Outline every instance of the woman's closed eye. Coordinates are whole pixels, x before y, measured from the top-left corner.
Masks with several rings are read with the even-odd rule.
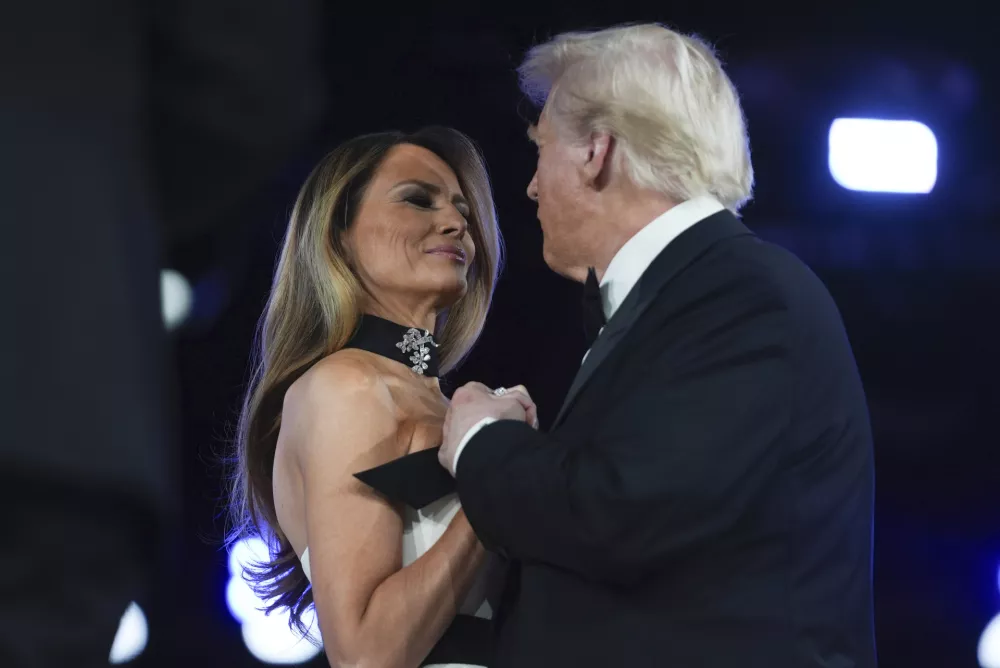
[[[437,208],[432,197],[425,193],[413,193],[405,196],[403,200],[412,205],[422,209],[433,210]],[[468,205],[463,201],[459,201],[454,204],[456,209],[464,218],[468,219],[471,214]]]
[[[434,209],[434,203],[431,197],[424,193],[415,193],[405,196],[404,201],[423,209]]]

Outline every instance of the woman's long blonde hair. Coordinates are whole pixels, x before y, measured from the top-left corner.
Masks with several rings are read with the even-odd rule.
[[[451,128],[429,127],[412,134],[389,132],[366,135],[349,140],[325,156],[305,180],[292,212],[266,307],[258,328],[252,374],[239,421],[229,503],[233,526],[228,536],[229,543],[247,536],[261,536],[270,546],[270,559],[249,570],[246,577],[271,610],[288,608],[292,625],[305,632],[301,616],[313,602],[312,591],[299,560],[277,523],[272,487],[272,472],[284,396],[290,385],[318,361],[344,347],[356,329],[361,313],[362,285],[346,260],[343,235],[352,223],[370,181],[389,151],[399,144],[413,144],[430,150],[451,166],[471,207],[469,230],[477,251],[468,273],[469,288],[465,296],[439,317],[435,333],[442,350],[441,372],[453,369],[471,349],[483,328],[502,260],[502,245],[485,162],[475,144],[464,134]]]

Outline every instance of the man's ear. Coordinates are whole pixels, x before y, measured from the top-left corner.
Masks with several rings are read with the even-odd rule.
[[[615,138],[607,132],[593,132],[590,137],[587,146],[587,158],[583,168],[583,172],[585,180],[599,189],[603,188],[609,180],[615,146]]]

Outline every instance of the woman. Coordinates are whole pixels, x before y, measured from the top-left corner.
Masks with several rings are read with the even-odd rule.
[[[355,476],[403,457],[439,446],[447,404],[436,376],[454,367],[471,348],[482,328],[498,273],[501,247],[485,164],[472,142],[456,130],[430,127],[415,134],[383,133],[354,138],[325,157],[306,180],[293,211],[259,337],[259,360],[240,423],[233,504],[238,536],[257,531],[270,540],[272,559],[251,576],[273,609],[287,606],[300,629],[302,614],[313,602],[331,665],[414,666],[443,663],[484,665],[488,662],[489,617],[495,602],[486,601],[486,555],[452,493],[416,509],[372,489]]]

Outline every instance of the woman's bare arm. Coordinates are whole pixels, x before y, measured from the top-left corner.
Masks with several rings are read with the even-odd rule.
[[[418,666],[451,622],[485,555],[463,512],[458,513],[440,540],[413,564],[402,569],[402,518],[393,506],[354,478],[353,474],[405,454],[397,438],[398,418],[388,389],[375,372],[360,361],[329,357],[293,386],[286,397],[282,423],[282,437],[295,453],[303,474],[307,535],[314,597],[327,656],[333,666],[369,666],[411,668]]]

